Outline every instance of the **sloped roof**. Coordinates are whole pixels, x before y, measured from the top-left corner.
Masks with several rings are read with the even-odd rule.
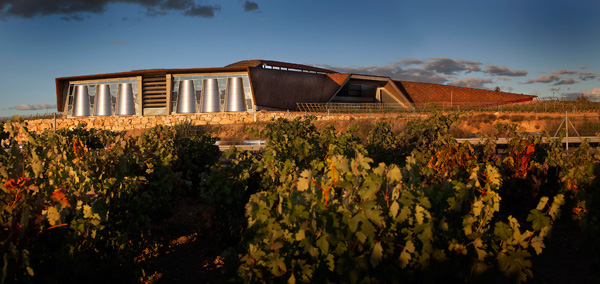
[[[291,63],[276,61],[258,59],[260,60],[245,60],[233,63],[224,67],[250,67],[271,66],[289,69],[293,69],[311,71],[315,72],[328,73],[338,73],[331,70],[306,65]]]
[[[394,81],[397,86],[406,94],[415,105],[418,105],[430,102],[437,103],[443,102],[466,103],[477,105],[483,105],[493,103],[503,103],[533,100],[536,96],[495,91],[462,87],[443,85],[437,84],[402,81]]]
[[[350,78],[351,74],[327,74],[327,76],[341,87],[342,86],[343,86],[346,81]]]

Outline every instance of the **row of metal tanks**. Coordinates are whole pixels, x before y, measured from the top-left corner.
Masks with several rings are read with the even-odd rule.
[[[246,111],[245,97],[242,77],[232,77],[227,80],[225,103],[225,112]],[[203,79],[200,103],[201,107],[200,112],[221,112],[221,103],[217,78]],[[196,94],[193,80],[183,80],[179,82],[177,106],[177,113],[197,113],[196,100]],[[131,83],[120,83],[118,87],[116,107],[115,115],[136,115],[135,108],[134,97]],[[96,86],[95,109],[94,114],[97,116],[108,116],[113,115],[113,103],[109,84],[100,84]],[[73,116],[91,116],[90,99],[87,85],[77,85],[74,90],[74,103]]]
[[[227,79],[225,99],[225,107],[224,111],[229,112],[246,111],[245,95],[242,77],[231,77]],[[218,80],[214,78],[202,80],[202,86],[200,98],[200,112],[221,112],[221,102],[219,94]],[[196,94],[193,80],[181,80],[179,84],[177,106],[177,113],[197,113],[196,102]]]

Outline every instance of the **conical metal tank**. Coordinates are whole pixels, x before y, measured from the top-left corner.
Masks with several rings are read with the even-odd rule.
[[[196,103],[195,90],[193,80],[183,80],[179,82],[179,86],[177,106],[177,113],[196,113]]]
[[[226,111],[229,112],[246,111],[245,98],[242,77],[232,77],[227,80],[226,106]]]
[[[135,115],[135,109],[133,96],[132,83],[120,83],[118,86],[118,94],[117,115]]]
[[[79,86],[75,86],[74,105],[73,116],[89,116],[90,114],[90,103],[89,98],[88,89],[86,85],[77,85]]]
[[[110,86],[107,84],[101,84],[97,85],[96,94],[96,99],[95,106],[96,110],[95,115],[98,116],[108,116],[112,115],[112,99],[110,91]]]
[[[202,112],[220,112],[220,101],[218,84],[218,80],[213,78],[213,79],[203,79],[202,98]]]

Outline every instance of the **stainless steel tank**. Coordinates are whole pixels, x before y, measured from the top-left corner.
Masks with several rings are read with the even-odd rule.
[[[202,98],[202,112],[220,112],[220,101],[218,83],[218,79],[203,79]]]
[[[229,112],[246,111],[245,97],[243,84],[242,77],[231,77],[227,79],[226,107],[226,111]]]
[[[179,87],[177,103],[177,113],[196,113],[196,103],[195,90],[193,80],[183,80],[179,82]]]
[[[88,87],[85,85],[77,85],[79,86],[75,86],[74,105],[73,116],[89,116],[90,114],[90,104],[88,91]]]
[[[117,115],[135,115],[135,110],[133,94],[132,85],[131,83],[120,83],[118,86],[118,94]]]
[[[96,89],[95,116],[108,116],[112,115],[112,99],[110,91],[110,87],[109,84],[99,84]]]

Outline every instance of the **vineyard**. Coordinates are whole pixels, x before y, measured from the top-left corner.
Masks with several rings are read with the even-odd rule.
[[[542,143],[549,133],[534,135],[518,132],[515,125],[503,124],[480,145],[460,144],[451,136],[451,128],[459,116],[434,113],[426,119],[407,122],[402,131],[394,134],[390,122],[379,122],[364,139],[354,134],[356,129],[341,132],[332,127],[317,131],[312,117],[290,120],[280,119],[252,133],[268,142],[261,152],[245,152],[233,148],[221,155],[211,135],[197,135],[192,125],[158,126],[137,136],[127,137],[122,133],[80,128],[29,134],[25,121],[1,125],[0,139],[8,139],[12,148],[0,152],[0,245],[2,249],[1,282],[56,282],[130,283],[146,279],[142,259],[151,257],[161,249],[153,229],[175,216],[184,198],[202,204],[197,233],[211,235],[211,245],[225,248],[219,255],[219,282],[318,283],[341,282],[481,282],[496,278],[499,283],[519,283],[535,281],[533,258],[542,257],[558,223],[569,224],[576,230],[576,241],[567,245],[577,247],[590,272],[600,270],[600,177],[600,150],[585,143],[567,155],[558,140]],[[495,142],[500,136],[509,139],[508,150],[497,151]],[[27,135],[29,141],[20,148],[14,140],[17,132]]]

